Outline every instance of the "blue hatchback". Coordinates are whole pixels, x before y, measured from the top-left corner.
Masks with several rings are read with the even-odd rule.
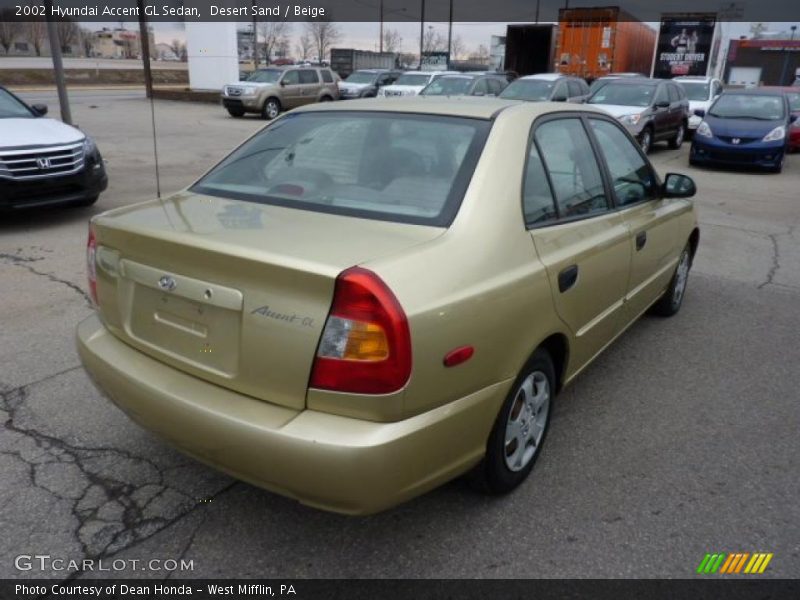
[[[779,173],[782,169],[788,145],[789,126],[793,121],[785,95],[778,91],[760,90],[756,89],[727,91],[717,98],[707,112],[695,111],[704,119],[695,132],[691,148],[689,162],[693,165],[712,164],[759,167]]]

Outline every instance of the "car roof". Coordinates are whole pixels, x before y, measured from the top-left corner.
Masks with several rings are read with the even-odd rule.
[[[554,81],[566,77],[565,75],[558,73],[539,73],[541,74],[536,74],[524,76],[518,79],[527,80],[541,80]]]
[[[702,76],[679,76],[673,78],[673,81],[700,82],[710,82],[717,78]]]
[[[415,96],[394,99],[390,102],[375,98],[352,100],[345,102],[336,102],[309,104],[292,110],[289,114],[294,115],[304,112],[339,111],[347,111],[360,110],[372,112],[422,114],[485,119],[490,119],[500,112],[510,110],[523,113],[528,112],[536,115],[557,112],[570,112],[581,111],[606,114],[603,110],[591,106],[574,104],[567,106],[562,102],[528,102],[487,97],[457,96]]]
[[[620,84],[627,85],[639,85],[643,84],[650,85],[656,85],[667,80],[639,77],[624,77],[620,78],[616,78],[609,82],[610,83]]]
[[[723,95],[767,95],[771,96],[782,97],[785,95],[783,91],[778,89],[766,87],[760,87],[758,88],[730,88],[723,91]]]

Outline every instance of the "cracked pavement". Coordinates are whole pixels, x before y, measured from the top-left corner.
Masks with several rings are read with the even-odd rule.
[[[800,299],[800,155],[790,156],[783,175],[693,169],[687,166],[688,145],[677,152],[657,146],[651,157],[660,172],[686,172],[697,179],[702,234],[682,313],[672,320],[644,318],[627,332],[557,400],[547,446],[530,480],[508,498],[490,498],[473,493],[459,480],[384,514],[355,519],[320,512],[221,475],[183,456],[130,421],[96,390],[81,368],[74,346],[74,326],[90,313],[85,281],[84,255],[87,217],[108,208],[126,205],[154,194],[149,106],[138,91],[72,93],[74,119],[95,137],[108,163],[110,187],[93,209],[52,209],[0,217],[0,528],[0,578],[83,578],[108,576],[94,571],[17,571],[13,558],[20,554],[44,554],[67,559],[189,559],[195,568],[189,572],[140,571],[131,567],[117,574],[132,577],[690,577],[704,553],[712,551],[763,551],[776,553],[767,575],[800,577],[800,393],[798,308]],[[178,190],[264,122],[257,119],[230,119],[219,106],[156,103],[163,190]],[[46,102],[57,115],[54,94],[22,94],[32,102]]]

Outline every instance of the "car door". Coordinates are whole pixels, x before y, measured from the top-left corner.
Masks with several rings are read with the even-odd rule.
[[[661,198],[660,183],[654,171],[637,144],[618,123],[611,119],[592,116],[588,118],[591,132],[595,136],[613,191],[613,200],[630,231],[630,249],[631,259],[630,278],[625,296],[625,318],[629,322],[643,313],[661,294],[668,284],[675,268],[678,256],[683,244],[678,238],[679,228],[677,216],[684,209],[680,203]]]
[[[665,83],[658,85],[654,95],[652,103],[653,119],[654,135],[656,139],[662,139],[669,136],[672,129],[671,120],[673,118],[670,111],[670,103],[669,94]]]
[[[281,80],[282,96],[282,104],[284,108],[293,108],[299,106],[302,100],[302,87],[300,83],[299,70],[293,69],[285,72]]]
[[[321,86],[318,71],[315,69],[302,69],[299,71],[300,93],[300,105],[316,102],[320,99]]]
[[[607,186],[594,148],[581,116],[559,116],[539,120],[535,125],[531,140],[523,190],[524,213],[536,251],[547,271],[556,310],[574,336],[571,358],[578,369],[605,347],[621,330],[623,323],[623,300],[627,289],[631,259],[629,229],[620,213],[613,211]]]
[[[678,129],[688,117],[688,100],[685,100],[685,96],[682,92],[682,88],[675,84],[669,83],[667,87],[670,104],[670,127],[671,131],[677,132]]]

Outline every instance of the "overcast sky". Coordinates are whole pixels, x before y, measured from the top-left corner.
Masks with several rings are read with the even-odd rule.
[[[378,50],[379,22],[343,22],[338,24],[343,37],[335,46],[342,47],[353,47],[366,50]],[[489,47],[491,35],[505,35],[506,23],[474,23],[458,22],[453,24],[453,36],[460,36],[467,50],[472,52],[481,44]],[[402,52],[419,52],[419,22],[390,22],[386,21],[383,27],[397,30],[402,37]],[[169,42],[176,38],[183,40],[185,36],[182,23],[152,23],[157,42]],[[735,38],[749,33],[750,22],[725,23],[725,35]],[[292,54],[298,37],[303,32],[303,23],[291,23],[292,29]],[[767,23],[769,31],[787,31],[792,23]],[[432,26],[443,35],[447,35],[447,23],[426,23],[426,28]],[[118,27],[120,23],[84,23],[83,25],[93,28],[110,27]],[[136,29],[136,23],[128,23],[125,28]],[[652,28],[657,29],[659,23],[648,23]],[[241,23],[241,28],[247,28],[249,24]]]

